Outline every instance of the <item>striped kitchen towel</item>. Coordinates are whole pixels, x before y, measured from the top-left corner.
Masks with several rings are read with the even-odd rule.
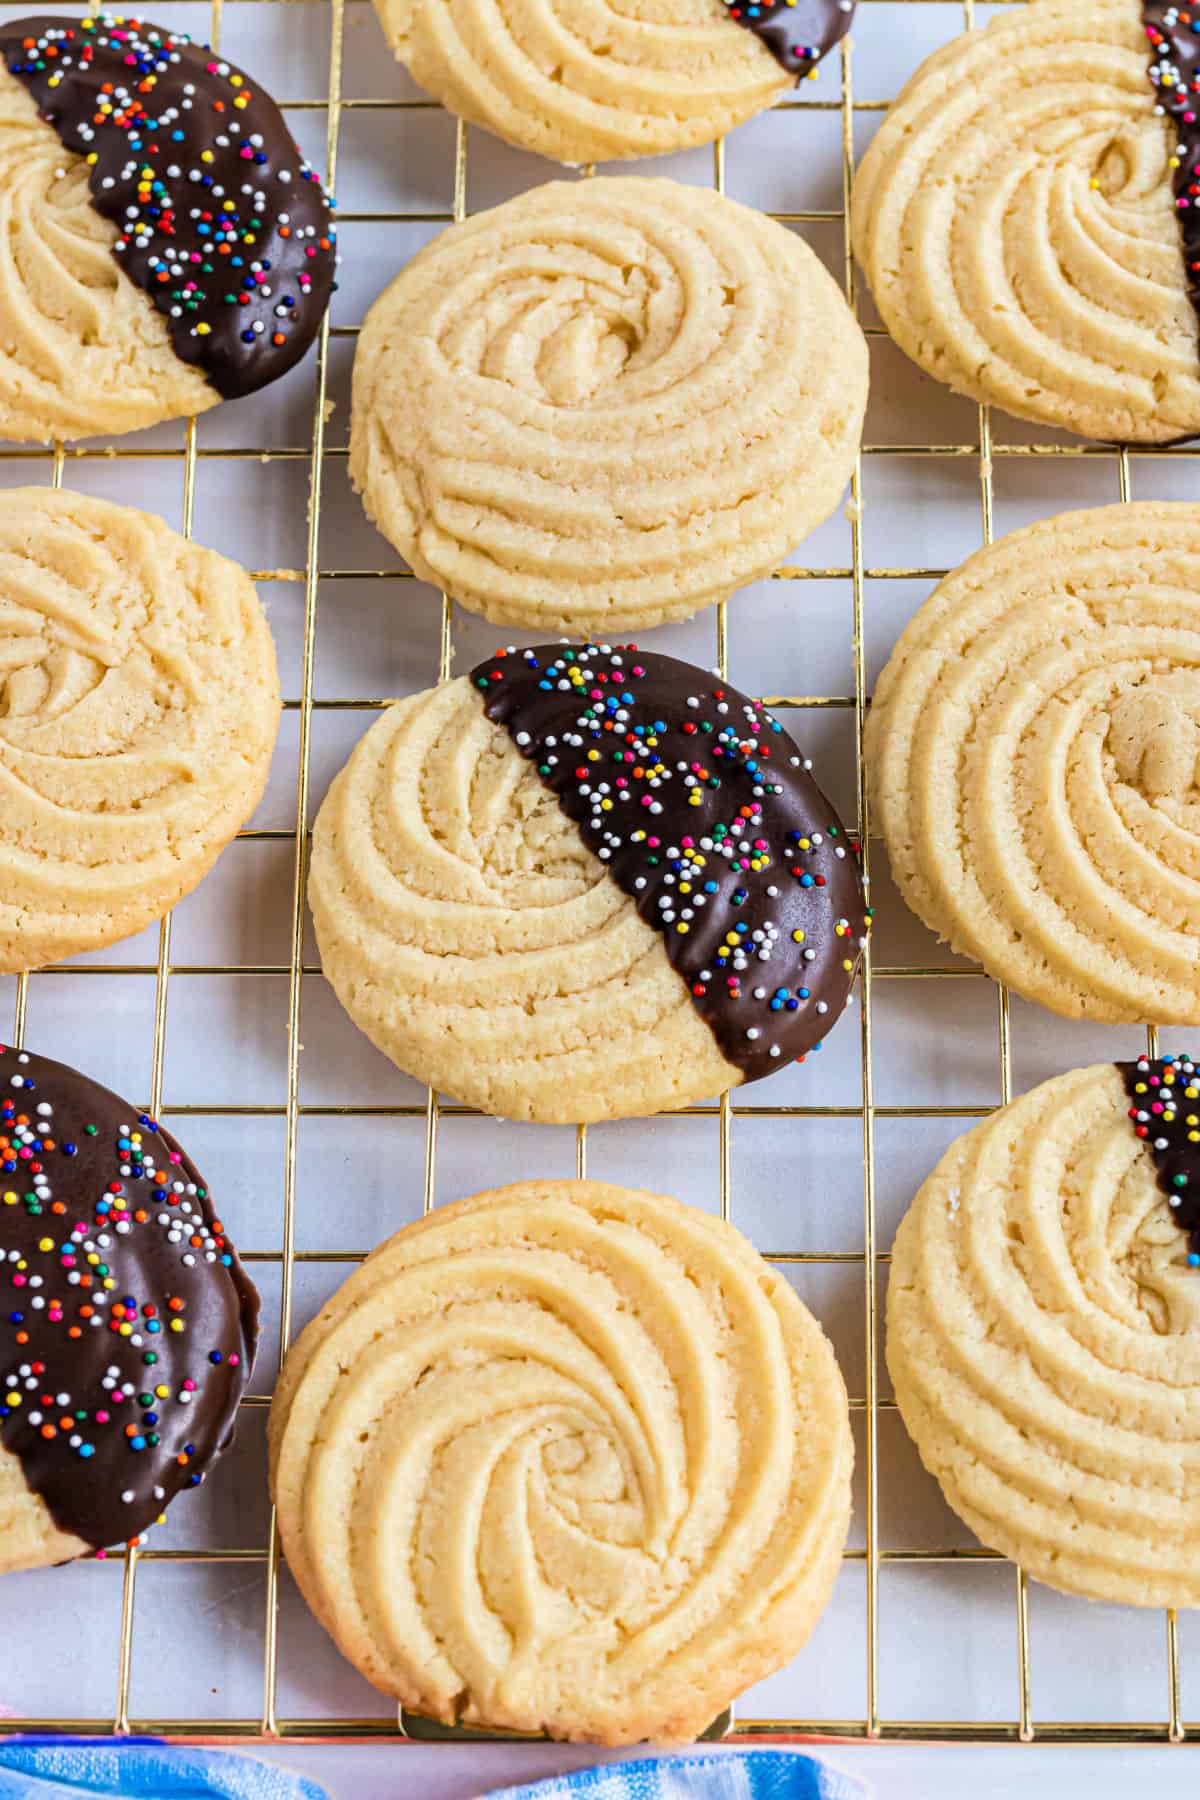
[[[485,1800],[864,1800],[865,1790],[858,1782],[803,1753],[764,1750],[675,1756],[613,1763],[573,1772],[527,1786],[496,1791]]]

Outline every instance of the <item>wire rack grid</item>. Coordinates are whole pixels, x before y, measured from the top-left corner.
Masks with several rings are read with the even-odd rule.
[[[327,441],[331,346],[358,329],[326,321],[319,336],[312,379],[309,441],[209,449],[198,444],[196,420],[187,423],[181,448],[123,444],[69,452],[70,457],[165,458],[180,467],[182,530],[192,532],[198,469],[209,458],[300,463],[308,472],[303,565],[253,570],[258,581],[291,583],[302,597],[298,690],[284,704],[297,722],[293,824],[248,828],[240,837],[290,847],[287,961],[174,961],[170,916],[160,925],[154,960],[73,964],[19,978],[15,985],[13,1041],[25,1040],[31,987],[48,975],[141,977],[154,983],[147,1105],[165,1117],[278,1118],[282,1124],[282,1221],[279,1248],[249,1249],[246,1259],[278,1274],[280,1353],[293,1336],[296,1275],[310,1262],[339,1266],[359,1261],[370,1245],[310,1252],[296,1240],[301,1122],[314,1117],[423,1122],[422,1207],[434,1206],[443,1121],[472,1114],[431,1094],[409,1103],[308,1103],[301,1098],[305,982],[322,977],[309,952],[304,908],[314,723],[321,712],[370,713],[387,703],[383,698],[318,696],[315,678],[319,595],[327,583],[412,581],[405,569],[327,566],[322,558],[322,498],[326,469],[347,455],[344,444]],[[876,1099],[872,1017],[880,984],[983,977],[968,965],[875,961],[867,950],[859,988],[860,1097],[853,1106],[772,1104],[771,1085],[686,1112],[714,1123],[720,1215],[737,1218],[732,1145],[737,1122],[769,1120],[788,1130],[805,1121],[857,1121],[861,1129],[861,1248],[760,1248],[785,1267],[849,1264],[861,1270],[862,1391],[851,1399],[860,1444],[862,1542],[847,1550],[847,1563],[861,1568],[861,1704],[843,1716],[737,1714],[734,1735],[1046,1741],[1184,1741],[1200,1732],[1183,1718],[1179,1620],[1168,1611],[1162,1631],[1161,1706],[1145,1717],[1075,1718],[1034,1714],[1029,1590],[1021,1570],[1012,1571],[1008,1628],[1015,1704],[1009,1712],[945,1718],[885,1716],[881,1706],[880,1579],[891,1567],[1004,1563],[970,1543],[892,1544],[881,1541],[880,1429],[895,1409],[882,1387],[878,1321],[881,1282],[889,1259],[876,1223],[877,1121],[970,1120],[988,1113],[992,1104],[880,1104]],[[280,1703],[282,1569],[273,1518],[263,1544],[130,1549],[108,1560],[121,1566],[114,1707],[108,1715],[18,1717],[21,1728],[95,1732],[150,1731],[183,1738],[258,1740],[428,1735],[419,1719],[320,1711],[292,1717]],[[252,1566],[262,1582],[261,1708],[247,1715],[139,1713],[132,1698],[140,1571],[156,1564]],[[864,555],[864,460],[879,457],[975,464],[981,539],[992,539],[995,470],[1003,458],[1102,459],[1116,474],[1112,498],[1129,499],[1133,460],[1196,457],[1196,448],[1140,451],[1061,441],[996,441],[987,408],[980,408],[970,441],[865,443],[850,485],[848,564],[778,569],[776,580],[839,583],[850,596],[853,639],[852,692],[764,694],[774,708],[851,714],[859,829],[868,857],[873,853],[861,743],[868,701],[867,604],[870,583],[933,582],[945,567],[872,565]],[[172,983],[181,978],[268,977],[286,986],[286,1092],[277,1104],[183,1104],[164,1091]],[[788,225],[839,228],[845,292],[857,311],[859,298],[846,228],[855,159],[855,119],[884,111],[887,99],[854,96],[852,45],[840,50],[840,94],[829,98],[828,81],[781,104],[781,113],[836,113],[840,120],[841,204],[773,214]],[[325,114],[325,172],[334,188],[344,121],[352,112],[437,111],[427,99],[346,96],[343,79],[346,19],[370,0],[290,0],[298,15],[328,13],[328,89],[321,97],[283,101],[288,112]],[[453,205],[449,211],[342,211],[342,224],[442,226],[467,215],[469,149],[476,137],[459,122],[454,127]],[[995,987],[993,1031],[1000,1103],[1013,1092],[1013,1036],[1009,995]],[[443,595],[432,678],[448,679],[454,666],[454,616]],[[0,462],[37,458],[60,486],[69,456],[60,446],[48,451],[0,450]],[[227,8],[261,5],[264,0],[210,0],[209,37],[218,45]],[[731,628],[723,604],[715,614],[716,665],[727,674]],[[589,1165],[588,1132],[576,1129],[573,1166],[581,1176]],[[712,182],[726,189],[726,145],[712,150]],[[882,0],[864,0],[859,31],[867,34]],[[243,1402],[260,1420],[270,1395],[259,1391]],[[974,0],[962,0],[961,26],[974,25]],[[85,1571],[59,1573],[63,1583],[87,1581]],[[868,320],[869,338],[886,335]]]

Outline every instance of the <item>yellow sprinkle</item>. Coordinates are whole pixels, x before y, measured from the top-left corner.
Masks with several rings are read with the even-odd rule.
[[[38,1250],[44,1253],[51,1251],[54,1246],[53,1240],[48,1237],[43,1237],[38,1242]]]
[[[5,1404],[10,1407],[15,1407],[22,1404],[22,1397],[19,1393],[11,1392],[5,1396]]]
[[[195,330],[197,335],[208,335],[211,331],[211,327],[205,322],[201,321],[196,325]]]
[[[156,1397],[162,1399],[169,1397],[169,1390],[168,1386],[164,1384],[160,1384],[154,1390]]]
[[[802,943],[806,941],[806,932],[800,928],[792,931],[792,941],[796,943]]]
[[[178,1333],[184,1331],[184,1324],[182,1320],[176,1319],[172,1319],[169,1323],[169,1329],[173,1332]]]

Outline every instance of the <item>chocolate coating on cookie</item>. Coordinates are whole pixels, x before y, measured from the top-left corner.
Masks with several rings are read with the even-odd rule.
[[[258,1335],[258,1297],[227,1240],[203,1180],[171,1135],[148,1116],[73,1069],[43,1057],[0,1048],[0,1444],[19,1458],[28,1487],[42,1497],[59,1528],[100,1549],[145,1531],[179,1490],[197,1484],[232,1435],[236,1410],[250,1373]]]
[[[1154,1160],[1158,1185],[1167,1197],[1176,1225],[1189,1237],[1189,1264],[1200,1265],[1200,1069],[1184,1054],[1117,1064],[1131,1103],[1129,1114],[1136,1136],[1144,1141]]]
[[[787,73],[799,81],[846,35],[853,18],[856,0],[723,0],[730,18],[760,38]]]
[[[88,160],[91,203],[119,229],[112,255],[167,320],[174,350],[226,399],[254,392],[293,367],[315,338],[332,291],[337,256],[330,204],[273,100],[224,58],[181,35],[137,19],[98,14],[85,20],[38,15],[0,27],[0,45],[9,71],[32,94],[41,115],[68,149]]]
[[[616,882],[658,932],[726,1060],[754,1081],[818,1046],[847,1003],[868,925],[857,851],[794,743],[762,705],[690,664],[628,646],[589,645],[502,651],[471,672],[488,717],[503,726]]]
[[[1200,5],[1167,4],[1165,0],[1145,0],[1141,14],[1152,47],[1150,77],[1160,108],[1170,118],[1177,137],[1173,183],[1189,299],[1200,316]]]

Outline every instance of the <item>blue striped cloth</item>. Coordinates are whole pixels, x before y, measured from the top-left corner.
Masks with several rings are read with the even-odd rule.
[[[166,1745],[154,1739],[101,1740],[27,1737],[0,1741],[0,1800],[79,1800],[85,1796],[105,1796],[112,1800],[328,1800],[321,1788],[280,1768],[234,1754]]]
[[[674,1756],[616,1763],[574,1772],[532,1785],[498,1791],[484,1800],[864,1800],[865,1789],[854,1780],[802,1753],[766,1750]]]

